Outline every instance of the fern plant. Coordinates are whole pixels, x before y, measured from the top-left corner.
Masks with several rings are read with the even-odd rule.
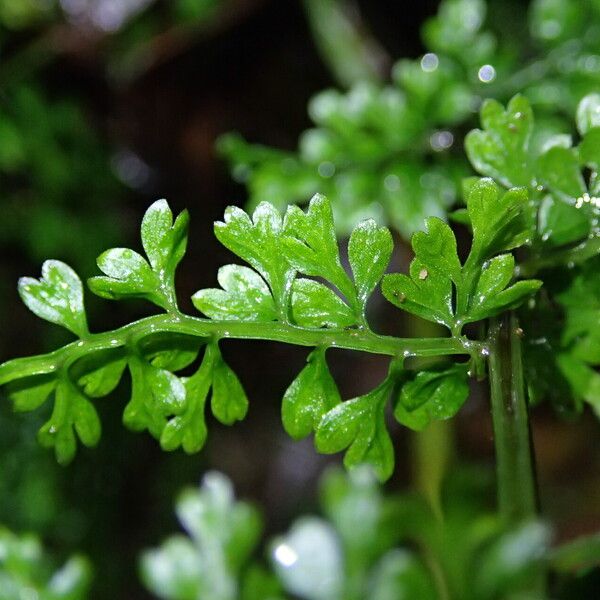
[[[597,559],[598,535],[551,549],[551,531],[547,524],[532,519],[508,529],[498,514],[490,513],[481,501],[482,491],[487,487],[486,478],[479,469],[458,468],[445,483],[443,493],[444,518],[443,522],[415,492],[384,494],[369,468],[361,467],[348,473],[335,469],[327,470],[321,478],[319,500],[322,515],[302,516],[293,522],[288,532],[267,541],[268,566],[258,559],[256,549],[262,528],[257,510],[246,502],[234,500],[231,482],[220,473],[212,472],[205,475],[200,489],[185,489],[176,504],[177,517],[188,535],[174,534],[157,548],[142,553],[139,574],[148,589],[164,600],[194,600],[205,597],[214,600],[281,600],[290,596],[304,600],[390,600],[398,598],[488,600],[523,597],[522,592],[546,569],[560,582],[568,581],[574,566],[585,569]]]
[[[466,139],[467,156],[482,176],[464,180],[465,207],[452,215],[471,230],[471,244],[464,256],[459,256],[454,230],[439,217],[430,217],[412,239],[413,258],[408,273],[386,273],[394,245],[389,230],[368,219],[353,228],[348,245],[349,271],[343,265],[331,205],[325,196],[314,195],[306,211],[291,205],[283,215],[270,203],[260,203],[251,215],[232,206],[214,228],[217,239],[247,265],[229,264],[218,270],[218,288],[201,289],[191,297],[202,317],[186,315],[179,309],[175,285],[176,268],[186,252],[188,212],[174,217],[166,201],[158,200],[147,211],[141,223],[141,241],[145,256],[131,248],[113,248],[100,255],[97,262],[102,274],[87,281],[91,292],[110,300],[141,298],[159,307],[160,313],[106,332],[91,333],[87,324],[82,281],[69,266],[59,261],[45,261],[40,279],[21,278],[18,290],[24,302],[38,316],[68,329],[79,339],[47,355],[15,359],[0,366],[0,385],[5,385],[17,411],[33,411],[50,401],[53,410],[37,436],[42,445],[53,448],[59,462],[68,463],[75,456],[77,441],[93,447],[100,439],[101,425],[94,404],[116,387],[127,369],[131,382],[131,397],[123,412],[124,425],[135,431],[148,431],[165,450],[199,451],[207,438],[205,415],[207,400],[216,419],[228,426],[245,417],[249,403],[239,379],[223,359],[220,346],[225,339],[268,340],[309,347],[306,365],[284,394],[281,411],[284,428],[295,440],[314,434],[316,449],[327,454],[345,451],[344,462],[349,469],[367,462],[382,481],[394,471],[394,452],[386,420],[389,408],[398,422],[414,430],[454,416],[469,396],[468,379],[488,376],[497,456],[500,515],[507,526],[522,523],[536,514],[524,374],[534,399],[547,364],[536,350],[557,343],[554,357],[576,407],[586,400],[598,410],[597,357],[596,258],[598,251],[598,169],[600,96],[584,97],[578,108],[579,145],[564,136],[549,137],[541,149],[530,142],[536,130],[528,101],[517,95],[505,108],[493,100],[483,104],[482,129],[471,132]],[[344,349],[389,356],[389,371],[379,385],[362,396],[343,401],[327,365],[327,352]],[[371,330],[366,309],[369,299],[379,285],[384,297],[398,309],[444,327],[447,335],[427,338],[400,338]],[[552,340],[532,338],[535,320],[548,306],[565,310],[565,328]],[[444,357],[435,368],[413,368],[413,358]],[[569,283],[556,295],[555,278],[564,279],[564,265],[569,266]],[[579,314],[577,306],[583,295],[591,302],[589,311]],[[519,307],[532,316],[519,324]]]
[[[537,110],[539,124],[531,144],[540,147],[549,135],[571,133],[572,113],[582,97],[597,90],[600,83],[597,65],[600,42],[597,31],[599,6],[591,0],[533,0],[526,10],[517,5],[481,0],[442,0],[437,14],[425,22],[420,32],[426,53],[416,59],[399,59],[391,70],[391,81],[377,83],[360,76],[347,90],[327,89],[316,94],[308,104],[308,113],[313,125],[300,135],[296,151],[288,151],[248,142],[236,132],[222,137],[218,148],[230,164],[233,177],[247,188],[250,210],[265,199],[281,208],[290,202],[303,203],[316,192],[325,193],[332,201],[338,232],[347,236],[358,221],[369,217],[394,228],[406,239],[422,227],[423,218],[434,215],[444,217],[461,195],[461,179],[471,174],[462,150],[463,133],[476,126],[476,114],[483,100],[490,97],[506,103],[516,92],[525,95]]]

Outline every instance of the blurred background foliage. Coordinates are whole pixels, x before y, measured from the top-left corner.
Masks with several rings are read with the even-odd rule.
[[[2,317],[0,359],[48,350],[63,341],[61,332],[29,318],[14,289],[18,276],[37,274],[42,260],[51,257],[69,262],[83,277],[95,273],[94,258],[107,246],[135,244],[136,224],[148,203],[166,195],[175,211],[188,207],[192,216],[191,246],[178,282],[184,309],[193,290],[213,284],[213,274],[227,256],[208,232],[227,204],[304,202],[317,190],[332,197],[341,234],[366,215],[391,224],[405,241],[428,214],[446,215],[460,200],[460,179],[471,172],[463,152],[463,135],[477,124],[477,110],[485,96],[505,101],[519,90],[535,105],[537,146],[541,148],[552,134],[569,134],[576,102],[600,85],[600,3],[596,0],[452,0],[411,3],[410,15],[404,3],[381,0],[0,0],[0,309]],[[293,517],[316,508],[318,476],[332,459],[314,454],[310,443],[288,441],[279,422],[279,398],[304,361],[304,351],[265,343],[231,343],[225,350],[252,399],[248,421],[228,431],[213,422],[208,447],[199,455],[163,454],[152,440],[125,432],[120,425],[121,404],[113,400],[100,408],[106,432],[98,449],[84,452],[65,470],[35,442],[35,432],[45,420],[13,415],[4,397],[0,403],[0,522],[15,531],[36,530],[61,561],[78,549],[89,555],[97,572],[90,597],[148,598],[136,576],[136,554],[177,528],[170,508],[180,487],[196,484],[207,467],[225,471],[243,497],[250,497],[263,509],[267,537],[287,529]],[[559,540],[600,528],[600,440],[598,423],[587,414],[576,424],[558,421],[543,404],[534,413],[533,426],[544,512],[556,525]],[[443,478],[447,463],[478,463],[488,475],[493,461],[490,420],[484,394],[475,386],[470,402],[457,421],[456,447],[421,468],[415,443],[396,427],[397,455],[405,456],[390,487],[405,490],[417,468],[417,480]],[[345,397],[371,389],[385,372],[385,361],[343,352],[331,366]],[[108,308],[100,301],[88,301],[93,331],[145,314],[137,304]],[[490,487],[465,484],[457,497],[469,490],[483,513],[494,506]],[[403,270],[410,256],[401,246],[393,267]],[[214,149],[218,139],[218,153],[228,159],[235,185]],[[598,585],[599,573],[591,571],[582,585]],[[410,331],[414,323],[392,323],[398,333]],[[464,478],[451,476],[448,484],[459,488]],[[386,311],[380,310],[376,320],[385,323]]]

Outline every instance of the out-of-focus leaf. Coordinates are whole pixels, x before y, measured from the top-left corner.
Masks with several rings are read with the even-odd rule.
[[[530,186],[533,179],[533,174],[529,151],[529,143],[533,126],[533,116],[530,104],[523,96],[515,96],[508,104],[506,109],[496,100],[489,99],[484,102],[480,113],[483,130],[472,130],[465,138],[465,148],[469,159],[479,173],[492,177],[507,187]]]
[[[273,541],[270,554],[276,572],[286,591],[306,600],[327,600],[340,597],[344,588],[343,556],[336,533],[330,525],[321,519],[313,517],[305,517],[296,521],[289,533]]]
[[[156,549],[147,551],[141,556],[140,569],[142,580],[148,589],[160,598],[171,600],[194,600],[200,598],[209,598],[216,600],[235,600],[238,596],[238,578],[241,568],[256,545],[261,529],[260,517],[253,507],[242,502],[235,502],[231,482],[222,474],[211,472],[204,476],[200,490],[189,489],[183,492],[177,502],[176,513],[189,538],[181,535],[173,536]]]
[[[414,555],[405,550],[396,549],[389,552],[382,558],[376,567],[370,583],[370,596],[372,600],[409,600],[415,598],[426,600],[434,600],[439,597],[431,575],[419,559]]]

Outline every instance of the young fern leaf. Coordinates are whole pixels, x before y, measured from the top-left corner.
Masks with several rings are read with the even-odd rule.
[[[523,186],[528,187],[534,185],[529,146],[533,128],[533,114],[528,100],[517,94],[508,104],[506,110],[497,100],[489,99],[483,103],[480,113],[483,130],[472,130],[465,138],[465,148],[469,159],[478,172],[494,178],[507,188]]]
[[[413,380],[406,382],[402,387],[394,409],[394,415],[398,422],[414,430],[419,431],[423,429],[433,420],[445,420],[453,417],[467,400],[469,390],[467,369],[465,365],[458,364],[441,371],[422,371],[416,374]]]
[[[318,426],[324,414],[338,405],[341,401],[340,394],[327,366],[324,348],[317,348],[307,357],[307,365],[287,389],[284,395],[282,403],[282,419],[285,430],[293,439],[301,439],[312,433]]]
[[[514,273],[514,260],[510,254],[493,255],[521,246],[527,239],[527,230],[522,218],[527,205],[527,194],[521,189],[512,189],[502,195],[497,185],[489,179],[481,179],[470,186],[467,197],[467,209],[473,231],[473,240],[470,253],[463,266],[460,262],[454,234],[448,225],[434,217],[427,219],[425,231],[415,233],[412,242],[415,257],[410,266],[410,274],[389,274],[384,277],[382,288],[384,296],[394,305],[418,316],[445,325],[456,336],[460,335],[464,324],[481,320],[518,305],[542,285],[540,280],[525,280],[509,285]]]
[[[337,453],[347,448],[344,458],[344,465],[350,469],[364,463],[370,463],[379,479],[386,480],[392,475],[394,467],[394,450],[385,421],[385,409],[397,376],[391,368],[389,375],[377,388],[362,396],[340,403],[324,415],[317,427],[315,438],[316,448],[323,453]]]
[[[218,320],[264,321],[266,322],[277,320],[277,313],[276,306],[268,286],[260,275],[248,267],[236,265],[225,265],[218,270],[217,280],[223,289],[206,289],[196,292],[192,297],[193,304],[201,312],[211,319]]]
[[[88,282],[91,291],[103,298],[111,299],[134,298],[144,298],[168,311],[177,311],[177,302],[174,284],[175,270],[186,251],[189,219],[188,211],[184,211],[173,221],[173,216],[167,202],[163,199],[152,204],[146,212],[141,225],[141,239],[148,261],[133,249],[115,248],[108,250],[99,256],[97,262],[99,268],[106,275],[93,277]]]
[[[331,283],[341,292],[349,306],[357,311],[359,310],[357,294],[354,284],[342,266],[340,261],[338,245],[335,232],[332,212],[330,202],[323,196],[317,194],[312,199],[306,212],[295,206],[289,206],[285,216],[285,230],[287,235],[284,239],[283,244],[285,255],[290,264],[299,272],[305,275],[322,278]]]
[[[101,424],[97,413],[91,402],[67,378],[61,378],[57,383],[55,391],[54,407],[50,418],[40,429],[38,433],[38,441],[45,448],[54,448],[57,461],[61,464],[66,464],[70,462],[76,453],[76,433],[82,443],[88,447],[93,447],[98,443],[101,433]]]
[[[551,136],[543,131],[537,132],[529,100],[517,95],[509,103],[506,110],[495,100],[485,100],[481,110],[482,130],[473,130],[466,136],[465,145],[467,154],[473,166],[479,173],[492,177],[504,187],[523,186],[529,189],[530,207],[524,216],[529,225],[529,236],[536,246],[558,247],[596,236],[599,207],[594,198],[598,193],[598,168],[600,152],[600,133],[592,113],[597,105],[596,95],[592,94],[581,99],[578,110],[578,127],[583,139],[578,147],[572,147],[571,135],[559,134]],[[592,170],[588,186],[582,174],[582,166]],[[544,143],[535,142],[536,137],[543,137]]]
[[[80,338],[88,336],[88,329],[83,298],[83,288],[80,278],[69,266],[62,262],[55,260],[46,260],[42,267],[42,278],[38,280],[28,277],[24,277],[19,280],[18,289],[21,298],[28,308],[39,317],[64,327],[68,329]]]
[[[223,289],[201,290],[192,296],[195,306],[210,318],[204,319],[183,315],[178,309],[173,285],[175,269],[186,247],[187,213],[174,219],[165,201],[152,204],[142,223],[142,242],[149,260],[129,249],[112,249],[98,260],[107,276],[90,279],[92,290],[113,298],[136,296],[152,299],[167,312],[104,333],[88,334],[80,280],[65,264],[46,262],[43,281],[22,280],[20,289],[26,303],[39,315],[81,334],[82,339],[44,356],[11,360],[0,367],[0,385],[6,385],[17,410],[35,410],[50,398],[55,402],[52,415],[39,433],[41,444],[54,447],[60,463],[67,463],[75,453],[77,436],[87,447],[98,443],[101,425],[91,400],[108,395],[118,384],[127,368],[131,379],[131,396],[123,412],[124,425],[135,431],[147,430],[167,450],[199,451],[206,439],[205,407],[210,394],[211,413],[227,426],[245,417],[249,403],[239,379],[223,360],[218,345],[221,338],[235,337],[279,341],[313,347],[305,368],[285,393],[282,411],[284,426],[294,439],[316,432],[317,447],[327,453],[347,448],[346,465],[370,462],[383,479],[391,474],[395,458],[384,420],[385,407],[393,387],[401,378],[396,367],[402,357],[466,354],[476,360],[481,344],[458,337],[408,340],[375,334],[369,328],[365,314],[368,299],[382,277],[391,256],[392,244],[390,232],[369,220],[357,226],[350,239],[348,254],[353,277],[342,267],[329,203],[323,196],[314,197],[306,213],[292,206],[283,219],[271,205],[261,204],[251,218],[240,209],[228,208],[224,222],[215,224],[216,237],[253,267],[228,265],[219,270],[218,279]],[[367,395],[343,403],[326,364],[325,353],[331,346],[391,355],[393,365],[384,383]],[[454,238],[447,226],[434,218],[427,232],[415,236],[415,248],[420,256],[410,269],[416,279],[415,267],[431,269],[431,283],[450,273],[445,292],[448,325],[455,331],[456,317],[451,308],[452,285],[464,285],[465,275],[456,255]],[[199,368],[191,377],[181,377],[176,373],[195,362],[203,345],[204,351]],[[434,300],[441,295],[435,288],[426,296]],[[439,254],[449,249],[454,252],[442,260]],[[499,299],[506,289],[494,294]]]
[[[215,234],[221,243],[235,254],[250,264],[269,285],[277,310],[278,318],[285,322],[289,319],[288,310],[289,298],[295,270],[286,260],[282,260],[281,254],[282,240],[284,236],[282,218],[278,211],[268,203],[261,203],[254,212],[251,219],[244,211],[236,207],[227,207],[224,221],[215,223]]]

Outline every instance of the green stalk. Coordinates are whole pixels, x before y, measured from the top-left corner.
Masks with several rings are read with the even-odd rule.
[[[515,313],[512,311],[499,317],[491,319],[488,338],[490,351],[489,368],[492,416],[496,454],[498,501],[500,514],[508,528],[512,528],[523,522],[536,518],[538,510],[533,451],[531,440],[524,383],[521,344],[521,333]],[[541,572],[522,591],[536,598],[545,598],[545,574]]]
[[[489,360],[490,392],[497,466],[497,476],[499,511],[509,527],[535,517],[537,512],[537,501],[532,453],[523,375],[520,332],[515,314],[511,312],[491,320],[489,332],[490,355]]]
[[[370,34],[360,18],[358,7],[353,0],[304,0],[305,12],[318,50],[322,58],[340,85],[348,87],[358,82],[382,82],[386,70],[390,61],[382,47]]]
[[[455,441],[452,421],[441,421],[434,421],[424,430],[420,432],[411,432],[411,456],[412,476],[415,488],[427,499],[434,514],[441,520],[443,515],[442,506],[441,488],[454,454]],[[408,325],[410,334],[416,338],[425,338],[437,336],[443,333],[443,328],[437,324],[409,315]],[[432,360],[424,359],[419,361],[418,367],[436,364],[436,357]]]
[[[225,339],[250,339],[276,341],[300,346],[336,348],[353,350],[397,357],[417,356],[422,357],[448,355],[470,355],[481,351],[480,344],[463,338],[433,338],[411,339],[380,335],[364,329],[333,329],[303,328],[281,322],[266,322],[216,321],[179,314],[167,314],[145,318],[115,330],[94,334],[44,355],[14,359],[0,365],[0,385],[19,377],[19,373],[26,375],[47,374],[69,366],[79,359],[94,352],[125,347],[132,342],[160,333],[170,333],[214,340]]]

